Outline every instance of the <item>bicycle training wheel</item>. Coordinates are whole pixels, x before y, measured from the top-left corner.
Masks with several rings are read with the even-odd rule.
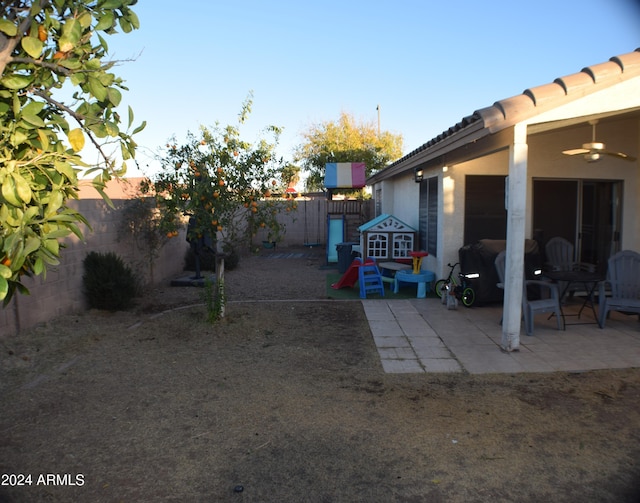
[[[464,306],[469,307],[471,307],[475,301],[475,291],[470,287],[466,287],[463,291],[461,296],[461,300]]]
[[[447,286],[448,282],[446,279],[441,279],[437,281],[436,282],[434,286],[435,292],[438,298],[442,298],[443,296],[448,290]]]

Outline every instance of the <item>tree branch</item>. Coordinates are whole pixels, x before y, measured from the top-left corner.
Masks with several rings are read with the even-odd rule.
[[[21,40],[23,36],[30,28],[32,20],[31,16],[27,15],[20,23],[18,27],[18,34],[14,37],[7,37],[4,35],[0,35],[0,76],[2,76],[7,65],[12,59],[11,55]],[[40,9],[43,10],[50,2],[50,0],[40,0]],[[26,8],[24,9],[28,11],[30,9]]]
[[[19,57],[10,57],[8,62],[22,63],[31,64],[52,70],[56,73],[61,74],[68,76],[72,75],[74,72],[60,65],[55,63],[51,63],[41,60],[36,60],[31,58]]]
[[[70,115],[79,125],[86,134],[101,156],[106,163],[109,164],[110,160],[109,156],[103,151],[102,146],[95,138],[90,130],[83,123],[88,117],[78,113],[63,103],[56,100],[42,91],[40,90],[32,90],[33,94],[40,97],[49,103]]]

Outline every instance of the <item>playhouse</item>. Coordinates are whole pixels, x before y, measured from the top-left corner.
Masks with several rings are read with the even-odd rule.
[[[392,215],[387,214],[383,214],[378,217],[362,225],[358,229],[360,232],[360,248],[362,257],[371,257],[377,261],[384,260],[412,259],[411,252],[414,251],[417,238],[417,231]]]

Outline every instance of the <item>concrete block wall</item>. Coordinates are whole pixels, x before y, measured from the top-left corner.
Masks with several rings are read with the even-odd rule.
[[[62,315],[81,312],[87,308],[83,292],[82,277],[84,273],[83,260],[89,252],[96,251],[101,253],[112,252],[117,254],[140,276],[144,283],[159,283],[179,275],[184,266],[184,257],[188,246],[184,232],[170,241],[160,250],[160,255],[154,264],[154,279],[150,278],[149,267],[131,239],[119,239],[118,232],[121,220],[120,211],[125,201],[114,199],[115,209],[110,208],[100,199],[84,199],[69,203],[89,220],[92,230],[82,228],[86,240],[82,241],[75,236],[67,237],[64,242],[65,247],[61,252],[60,264],[47,270],[46,278],[42,277],[25,278],[24,284],[30,291],[30,295],[15,295],[8,305],[0,309],[0,335],[12,335]]]
[[[127,200],[136,196],[138,180],[112,182],[108,187],[107,193],[116,207],[111,209],[92,188],[86,186],[81,192],[81,200],[69,203],[89,220],[91,229],[82,228],[86,240],[82,241],[72,235],[64,241],[65,247],[62,251],[60,265],[48,269],[46,277],[25,278],[24,283],[30,291],[30,295],[15,295],[7,307],[0,307],[0,335],[12,335],[62,315],[83,312],[87,307],[83,292],[83,260],[90,251],[117,253],[146,284],[160,284],[178,276],[183,272],[185,255],[189,246],[186,240],[186,229],[165,244],[153,264],[153,278],[147,260],[132,238],[119,236],[122,209]],[[299,199],[296,211],[283,213],[277,217],[286,225],[286,233],[279,247],[301,246],[311,244],[326,245],[326,222],[329,202],[323,197],[309,199]],[[254,244],[259,246],[266,237],[266,231],[260,231],[254,239]],[[367,215],[372,212],[368,209],[363,212]]]

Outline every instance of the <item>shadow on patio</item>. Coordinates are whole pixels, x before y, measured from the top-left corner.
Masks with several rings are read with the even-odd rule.
[[[640,367],[640,324],[637,316],[612,313],[603,330],[599,328],[590,309],[584,309],[579,319],[576,315],[581,305],[580,297],[562,306],[566,316],[566,328],[563,332],[556,329],[556,321],[544,315],[536,316],[533,336],[526,336],[522,327],[519,351],[510,353],[501,352],[500,343],[502,335],[500,323],[502,305],[492,305],[467,308],[462,306],[450,311],[435,298],[402,300],[362,300],[385,372],[392,373],[436,372],[467,372],[472,374],[563,371],[576,372],[589,370]]]

